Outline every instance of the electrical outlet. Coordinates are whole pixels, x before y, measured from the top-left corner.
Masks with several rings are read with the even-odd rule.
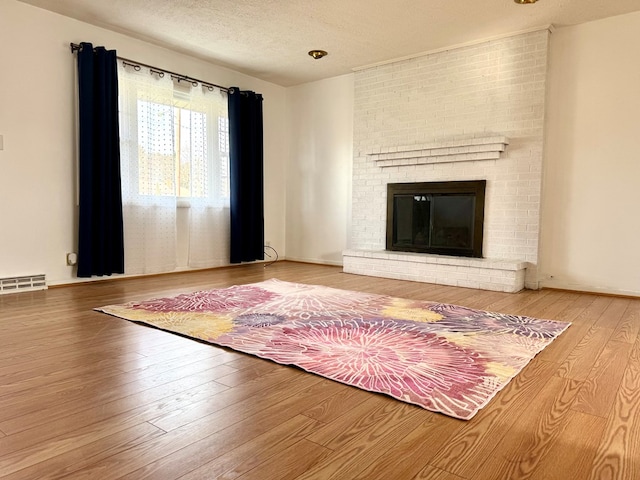
[[[67,265],[72,266],[76,265],[77,263],[77,254],[75,253],[67,253],[66,258]]]
[[[265,242],[265,246],[269,247],[271,246],[271,242],[270,240],[266,240]]]

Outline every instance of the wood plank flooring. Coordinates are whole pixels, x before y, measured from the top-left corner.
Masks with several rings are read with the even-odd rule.
[[[280,262],[268,267],[254,265],[143,278],[115,280],[0,296],[0,479],[240,479],[451,480],[516,479],[640,479],[640,300],[548,290],[508,294],[351,275],[337,267]],[[572,326],[536,358],[472,420],[464,422],[281,365],[98,313],[92,308],[109,304],[260,281],[271,278],[416,299],[460,304],[474,308],[574,322]]]

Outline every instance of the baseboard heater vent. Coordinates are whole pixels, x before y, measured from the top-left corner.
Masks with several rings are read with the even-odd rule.
[[[42,290],[47,289],[45,274],[37,274],[39,275],[34,275],[5,278],[0,278],[0,294],[6,294],[27,291]]]

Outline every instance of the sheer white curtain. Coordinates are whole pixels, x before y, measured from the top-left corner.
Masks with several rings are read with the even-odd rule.
[[[228,134],[227,98],[225,92],[191,88],[188,106],[189,111],[201,113],[190,115],[191,124],[189,156],[191,161],[181,160],[181,166],[189,165],[189,174],[192,190],[189,199],[189,253],[188,266],[201,268],[225,265],[229,264],[229,209]]]
[[[132,67],[119,65],[121,151],[125,250],[125,272],[131,274],[165,272],[175,270],[177,265],[177,237],[189,240],[189,266],[200,267],[217,266],[228,262],[228,194],[225,200],[219,185],[224,182],[224,175],[220,175],[220,157],[217,125],[226,117],[226,98],[218,91],[210,91],[183,81],[178,82],[169,75],[161,75],[144,67],[137,71]],[[188,208],[189,232],[177,232],[177,208]]]

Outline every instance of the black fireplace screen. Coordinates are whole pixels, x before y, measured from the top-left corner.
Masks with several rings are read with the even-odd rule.
[[[474,257],[482,257],[482,247],[484,208],[484,201],[486,181],[479,181],[408,183],[388,184],[387,233],[387,250],[417,252]]]

